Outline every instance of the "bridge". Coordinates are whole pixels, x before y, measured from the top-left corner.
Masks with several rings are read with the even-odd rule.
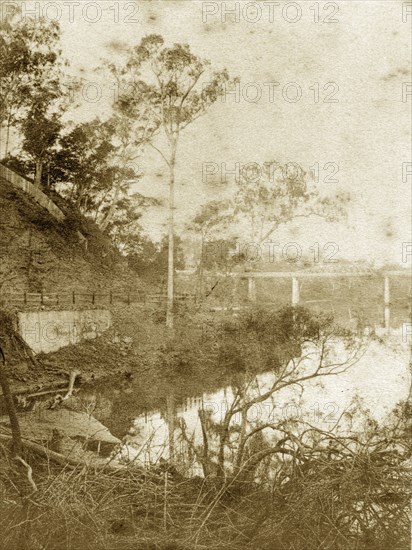
[[[227,278],[232,279],[236,282],[240,280],[247,280],[247,301],[252,304],[257,302],[257,285],[259,280],[281,279],[290,281],[290,304],[297,307],[301,302],[301,283],[306,280],[327,279],[358,278],[368,278],[381,279],[383,288],[384,328],[389,331],[391,323],[391,290],[395,279],[400,277],[403,278],[407,277],[412,281],[412,273],[410,269],[400,270],[374,271],[375,270],[363,271],[348,271],[336,269],[336,270],[313,271],[309,270],[284,272],[258,271],[230,272],[204,272],[204,279],[220,279]],[[182,270],[177,273],[183,277],[193,277],[196,271],[192,270]],[[409,300],[411,297],[411,293],[409,289]],[[319,300],[313,300],[313,302],[319,302]],[[305,303],[309,303],[306,299]]]

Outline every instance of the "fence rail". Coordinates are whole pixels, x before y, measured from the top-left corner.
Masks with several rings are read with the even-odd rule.
[[[167,295],[163,293],[125,292],[91,292],[87,293],[74,291],[73,292],[55,293],[8,292],[0,295],[0,301],[12,306],[31,309],[30,308],[38,309],[66,306],[64,307],[87,306],[106,306],[120,304],[161,304],[165,303],[167,299]],[[179,302],[189,301],[195,298],[195,294],[189,293],[179,293],[175,295],[175,300]]]
[[[24,178],[0,163],[0,176],[10,183],[14,187],[22,190],[33,198],[39,204],[44,208],[54,217],[59,221],[63,221],[65,218],[64,214],[48,196],[32,183],[28,179]]]

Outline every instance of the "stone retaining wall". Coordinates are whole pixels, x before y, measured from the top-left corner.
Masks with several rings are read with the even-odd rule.
[[[53,311],[19,312],[18,317],[19,332],[23,338],[35,353],[49,353],[57,350],[65,346],[76,344],[86,339],[93,339],[99,336],[105,331],[111,327],[112,323],[111,313],[106,310],[90,310],[68,311]]]

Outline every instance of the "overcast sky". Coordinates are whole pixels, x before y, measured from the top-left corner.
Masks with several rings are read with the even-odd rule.
[[[181,143],[178,165],[177,217],[181,227],[205,200],[228,193],[227,185],[210,187],[202,182],[202,164],[207,163],[225,163],[229,170],[238,162],[292,161],[300,163],[304,168],[319,167],[319,184],[322,194],[341,188],[351,193],[352,201],[348,222],[340,224],[300,222],[277,236],[279,242],[296,241],[306,250],[314,243],[337,242],[342,257],[402,263],[402,243],[411,241],[411,177],[402,176],[411,161],[410,139],[412,94],[407,95],[411,78],[410,66],[412,14],[408,16],[409,4],[396,0],[317,2],[226,2],[226,7],[238,10],[238,21],[228,15],[225,22],[222,3],[191,0],[151,0],[128,2],[82,0],[80,7],[74,2],[40,2],[42,9],[49,3],[46,14],[52,19],[57,12],[53,6],[60,5],[64,55],[70,60],[72,74],[82,74],[87,82],[99,82],[103,87],[101,100],[87,105],[82,116],[106,113],[114,84],[97,73],[102,58],[120,59],[122,47],[137,44],[144,35],[154,33],[163,35],[167,43],[188,42],[195,53],[210,60],[216,68],[227,68],[233,76],[240,76],[240,101],[232,94],[214,106],[207,115],[186,130]],[[148,152],[140,162],[145,174],[138,190],[158,196],[166,196],[167,174],[161,158]],[[163,231],[164,216],[151,212],[144,223],[157,236]],[[340,170],[328,180],[324,167],[329,162],[329,170]],[[95,92],[92,86],[85,91],[92,97]],[[271,97],[269,82],[276,83]],[[295,102],[296,93],[302,96]]]

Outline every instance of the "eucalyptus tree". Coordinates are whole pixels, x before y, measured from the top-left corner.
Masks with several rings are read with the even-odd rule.
[[[200,296],[203,297],[204,271],[211,264],[220,268],[222,264],[227,268],[227,258],[229,250],[229,239],[227,236],[233,217],[233,208],[230,200],[214,200],[206,203],[201,206],[197,213],[188,225],[188,230],[192,231],[201,238],[201,247],[200,258],[198,266],[198,287]]]
[[[102,217],[99,223],[101,229],[105,231],[114,223],[119,210],[127,199],[128,193],[128,188],[131,181],[136,182],[141,176],[139,168],[136,162],[139,156],[139,147],[133,147],[130,137],[131,129],[130,118],[121,115],[122,113],[117,112],[109,119],[108,123],[112,129],[112,138],[113,148],[111,158],[111,163],[115,168],[115,177],[111,187],[110,192],[105,194],[102,203]],[[136,192],[135,197],[143,198],[140,194]]]
[[[212,200],[202,205],[193,219],[188,225],[188,229],[193,231],[201,236],[203,246],[206,243],[208,239],[220,239],[227,231],[233,219],[233,212],[231,202],[230,200]]]
[[[256,164],[246,165],[240,173],[236,186],[234,200],[234,212],[236,216],[247,223],[250,238],[257,243],[262,243],[271,237],[278,227],[296,219],[317,216],[329,221],[336,221],[344,216],[346,205],[351,198],[346,194],[338,192],[333,196],[322,196],[318,188],[309,186],[307,179],[307,175],[301,166],[294,162],[283,164],[271,160],[262,166]]]
[[[59,47],[60,31],[58,23],[42,18],[33,19],[29,17],[22,17],[17,6],[5,14],[0,23],[0,125],[6,132],[4,156],[9,152],[9,134],[12,127],[18,128],[29,112],[33,115],[39,115],[39,105],[43,103],[43,114],[52,101],[57,102],[64,96],[62,82],[62,69],[64,65]],[[44,122],[47,127],[54,123],[52,116],[45,120],[40,120],[39,124]],[[54,119],[58,110],[54,108]],[[50,133],[45,127],[46,134]]]
[[[26,117],[21,124],[23,139],[22,147],[23,151],[30,159],[34,165],[34,183],[40,187],[42,182],[42,177],[45,164],[49,162],[53,154],[53,150],[57,144],[62,127],[59,113],[49,113],[48,104],[46,98],[47,94],[43,94],[31,107]]]
[[[90,121],[78,124],[67,133],[60,138],[58,149],[52,159],[52,181],[62,185],[62,191],[84,214],[92,214],[97,211],[102,197],[106,191],[111,189],[113,180],[116,176],[115,168],[111,166],[109,161],[114,150],[114,146],[112,142],[112,127],[108,122],[103,123],[97,118]]]
[[[210,62],[194,54],[186,44],[175,44],[170,47],[165,46],[164,39],[158,35],[149,35],[142,39],[139,45],[131,51],[122,75],[118,101],[120,107],[138,122],[135,127],[138,142],[144,137],[145,141],[158,152],[168,167],[169,176],[168,235],[168,270],[166,326],[173,329],[174,278],[175,198],[176,176],[176,166],[179,142],[183,131],[191,124],[205,114],[224,92],[224,86],[229,80],[228,70],[213,71]],[[160,134],[164,137],[163,144],[157,142],[154,138]]]

